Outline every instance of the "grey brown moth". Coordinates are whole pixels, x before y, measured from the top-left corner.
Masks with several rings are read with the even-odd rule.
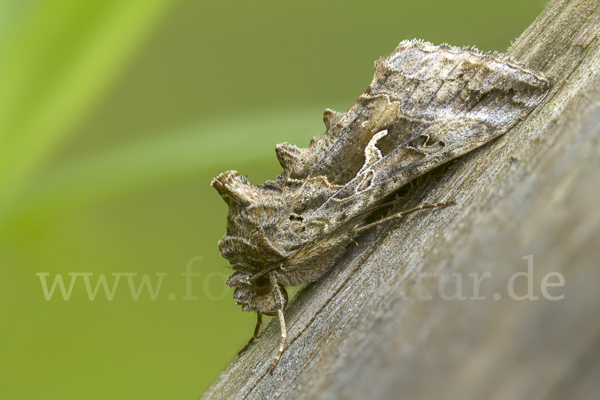
[[[326,109],[323,117],[327,132],[311,141],[307,149],[284,143],[276,145],[276,155],[284,171],[280,176],[259,186],[252,185],[236,171],[227,171],[216,177],[211,183],[228,205],[227,232],[219,244],[220,251],[235,271],[226,283],[235,288],[234,297],[244,310],[257,312],[257,326],[247,348],[258,334],[262,315],[278,315],[281,328],[280,347],[271,368],[272,373],[284,349],[286,331],[284,312],[288,299],[285,287],[316,281],[327,272],[348,244],[361,231],[420,209],[447,206],[453,203],[426,204],[370,224],[364,222],[369,213],[384,198],[415,178],[444,163],[470,151],[503,134],[525,117],[540,103],[550,85],[542,73],[529,70],[498,53],[483,54],[472,48],[459,48],[446,45],[437,46],[421,41],[402,41],[391,55],[376,62],[374,78],[369,86],[345,114]]]

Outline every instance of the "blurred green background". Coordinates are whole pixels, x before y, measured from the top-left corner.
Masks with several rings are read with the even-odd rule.
[[[273,147],[284,140],[302,146],[324,130],[321,118],[324,107],[346,110],[371,82],[373,61],[390,53],[401,40],[417,37],[436,43],[477,46],[482,50],[505,50],[546,6],[542,0],[469,1],[308,1],[76,0],[0,0],[0,300],[0,399],[193,399],[201,395],[251,335],[255,317],[236,306],[224,284],[227,262],[219,256],[216,243],[225,231],[226,206],[209,184],[212,177],[227,169],[239,170],[257,184],[280,173]],[[92,290],[103,273],[112,288],[115,273],[138,273],[130,278],[138,290],[143,275],[147,273],[155,290],[161,274],[166,274],[154,301],[145,287],[134,301],[127,276],[121,277],[111,302],[101,286],[94,300],[89,299],[82,275],[75,278],[70,298],[65,300],[58,286],[47,301],[38,273],[45,273],[49,288],[60,273],[68,291],[72,273],[89,273]],[[191,279],[193,300],[186,300],[186,280],[181,276],[189,262],[199,276]]]

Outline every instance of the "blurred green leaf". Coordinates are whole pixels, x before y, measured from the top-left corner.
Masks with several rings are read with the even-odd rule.
[[[83,118],[133,55],[172,0],[56,0],[32,2],[27,8],[20,7],[18,21],[2,25],[0,44],[0,191],[0,215],[9,206],[15,195],[47,157],[72,130],[73,126]],[[17,8],[6,6],[7,11]]]
[[[11,211],[11,215],[46,212],[75,207],[131,192],[186,176],[210,173],[215,174],[229,168],[239,168],[247,163],[267,160],[276,165],[274,145],[284,140],[305,147],[310,139],[324,130],[320,117],[322,110],[314,109],[297,110],[293,109],[250,114],[233,119],[223,118],[188,128],[159,135],[153,139],[145,138],[142,142],[129,145],[62,166],[37,176],[26,189],[17,206]]]

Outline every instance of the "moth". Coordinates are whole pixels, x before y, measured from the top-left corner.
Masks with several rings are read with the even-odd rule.
[[[230,287],[236,287],[233,296],[245,311],[257,312],[257,324],[253,336],[239,354],[249,347],[258,334],[263,315],[278,316],[281,329],[280,345],[270,370],[272,374],[284,350],[286,331],[284,312],[288,299],[285,288],[316,281],[327,272],[357,234],[365,230],[421,209],[448,206],[454,203],[426,204],[368,224],[365,217],[385,198],[415,178],[438,166],[470,151],[503,134],[528,115],[540,102],[550,87],[548,79],[541,73],[530,70],[498,53],[481,53],[474,48],[457,48],[445,44],[438,46],[418,40],[402,41],[391,55],[375,62],[374,78],[368,88],[344,114],[326,108],[323,117],[327,132],[312,139],[307,149],[284,143],[276,145],[276,155],[284,171],[276,178],[256,187],[236,171],[227,171],[216,177],[211,184],[229,206],[226,234],[219,243],[220,252],[235,271],[226,282]]]

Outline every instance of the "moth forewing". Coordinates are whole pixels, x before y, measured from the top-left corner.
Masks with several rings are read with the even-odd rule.
[[[271,372],[283,352],[286,332],[283,310],[287,302],[285,287],[316,281],[327,271],[357,233],[381,222],[365,225],[364,218],[381,200],[418,176],[503,134],[528,115],[542,100],[550,86],[543,74],[529,70],[497,53],[483,54],[472,48],[459,48],[414,40],[401,42],[390,56],[376,61],[373,82],[346,113],[340,113],[327,109],[323,116],[327,131],[304,149],[285,143],[276,146],[277,157],[284,171],[279,177],[260,186],[253,186],[236,171],[228,171],[215,178],[212,183],[229,206],[226,235],[219,245],[222,254],[236,271],[228,280],[227,284],[236,288],[234,296],[246,311],[279,316],[282,338]],[[396,215],[400,217],[420,209],[447,206],[449,202],[423,205]],[[262,319],[258,318],[255,337]]]
[[[355,170],[358,172],[341,189],[314,212],[315,218],[333,214],[344,217],[335,209],[348,208],[361,212],[416,177],[450,160],[468,152],[503,134],[532,111],[547,93],[550,84],[541,73],[530,71],[496,53],[482,54],[472,49],[461,49],[445,45],[437,46],[418,41],[404,41],[398,46],[392,55],[376,63],[376,73],[370,86],[333,129],[345,132],[331,148],[343,147],[347,160],[370,160],[371,166],[343,162],[341,154],[336,165],[327,164],[332,158],[326,150],[323,164],[318,162],[315,171]],[[369,159],[369,146],[375,137],[381,155],[380,159]],[[336,177],[353,175],[338,171]],[[363,146],[356,146],[357,138],[362,138]],[[386,134],[377,138],[385,130]]]

